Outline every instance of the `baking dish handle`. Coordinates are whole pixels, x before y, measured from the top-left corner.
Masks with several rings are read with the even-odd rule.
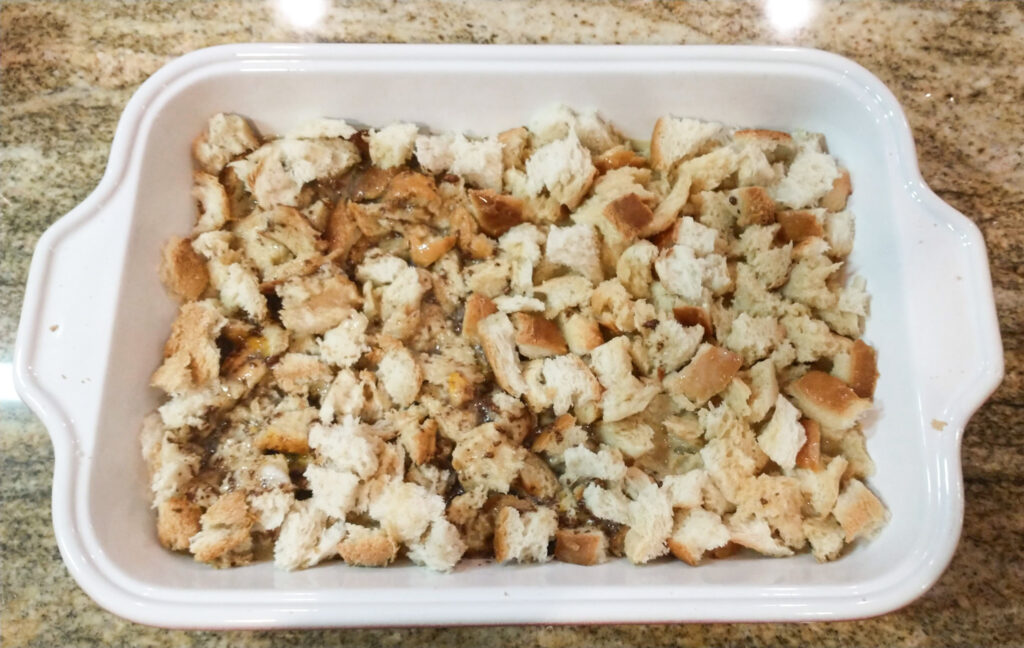
[[[922,181],[910,188],[910,197],[918,206],[913,235],[904,240],[910,251],[905,271],[912,340],[921,374],[917,377],[921,386],[921,409],[925,424],[939,430],[948,429],[959,435],[970,417],[994,391],[1003,377],[1003,354],[985,243],[976,225],[941,199]]]
[[[33,253],[17,337],[14,362],[15,387],[23,400],[43,422],[51,437],[58,456],[68,449],[88,456],[94,439],[81,437],[80,431],[93,429],[99,413],[104,378],[102,372],[111,342],[113,319],[121,281],[120,274],[129,233],[123,222],[129,218],[134,195],[129,182],[111,183],[102,181],[100,186],[82,203],[51,226],[40,238]]]

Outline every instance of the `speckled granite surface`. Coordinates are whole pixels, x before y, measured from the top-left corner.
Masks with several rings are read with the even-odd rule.
[[[904,105],[915,134],[925,178],[941,197],[979,223],[988,243],[1006,354],[1006,380],[968,426],[963,449],[967,507],[963,536],[950,568],[932,590],[903,610],[872,620],[828,624],[553,627],[202,633],[164,631],[131,624],[100,609],[74,584],[63,566],[53,538],[49,506],[53,456],[45,430],[22,403],[0,401],[0,644],[7,646],[169,645],[588,645],[937,645],[1024,646],[1024,343],[1024,2],[853,2],[826,4],[808,1],[813,13],[803,27],[783,33],[777,27],[797,20],[768,10],[805,3],[510,2],[341,2],[309,30],[290,25],[276,2],[7,2],[2,4],[2,97],[0,107],[0,363],[0,388],[9,374],[16,325],[33,244],[46,227],[84,198],[100,179],[119,112],[139,83],[166,60],[196,48],[228,42],[301,40],[411,42],[747,43],[794,44],[823,48],[855,59],[884,80]]]

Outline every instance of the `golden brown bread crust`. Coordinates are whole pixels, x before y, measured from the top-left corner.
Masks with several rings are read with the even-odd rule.
[[[561,331],[555,323],[539,315],[520,312],[512,315],[512,320],[517,332],[516,341],[521,353],[528,358],[536,358],[564,354],[568,352],[568,347],[565,339]]]
[[[410,258],[417,266],[426,267],[431,265],[443,256],[455,246],[457,238],[454,234],[442,237],[426,235],[422,236],[410,233],[408,237],[410,246]]]
[[[739,209],[739,215],[736,223],[743,228],[752,225],[770,225],[776,221],[776,206],[774,201],[762,187],[752,186],[738,189],[736,193]]]
[[[859,339],[854,341],[849,350],[849,362],[848,371],[838,376],[848,384],[862,398],[872,398],[879,375],[877,368],[877,363],[876,351],[869,345]]]
[[[713,331],[711,319],[709,314],[705,309],[694,306],[685,305],[673,307],[673,314],[675,318],[682,326],[687,327],[698,325],[702,326],[705,331],[705,338],[709,338],[713,335]]]
[[[349,565],[366,567],[384,567],[394,561],[397,556],[399,546],[384,529],[375,529],[372,533],[356,536],[348,536],[338,544],[338,552],[342,559]]]
[[[821,198],[821,206],[831,212],[836,212],[841,211],[846,208],[847,201],[852,192],[852,186],[849,172],[845,169],[840,169],[840,174],[833,182],[832,188]]]
[[[466,299],[464,314],[462,324],[462,335],[467,338],[473,340],[478,339],[477,326],[480,321],[488,316],[497,312],[497,308],[493,301],[484,295],[473,293]]]
[[[383,196],[384,203],[391,208],[391,212],[397,220],[427,220],[431,216],[435,216],[440,212],[442,201],[433,177],[428,175],[411,171],[403,171],[393,177],[388,184]]]
[[[508,540],[510,522],[515,514],[516,509],[510,506],[504,506],[498,512],[495,520],[493,542],[493,550],[496,561],[500,563],[508,561],[511,557],[511,553]]]
[[[468,192],[473,215],[476,219],[481,231],[492,237],[499,237],[513,227],[523,222],[523,201],[512,196],[497,193],[491,190],[479,190],[475,189]]]
[[[637,194],[629,193],[609,203],[604,209],[603,214],[626,241],[631,240],[641,235],[652,222],[654,218],[653,212],[647,204],[643,202]]]
[[[816,237],[821,239],[825,234],[824,228],[815,215],[811,212],[800,210],[785,210],[777,213],[776,218],[781,227],[780,233],[784,241],[798,243],[807,239]]]
[[[812,370],[788,386],[787,390],[805,415],[832,429],[846,429],[853,426],[858,416],[870,407],[870,401],[860,398],[852,388],[838,378],[818,370]]]
[[[160,277],[164,284],[171,293],[180,300],[185,301],[196,300],[203,294],[209,282],[209,274],[205,260],[193,249],[190,240],[177,237],[172,237],[163,248],[160,269]]]
[[[818,471],[822,470],[823,466],[821,460],[820,444],[821,442],[820,427],[818,423],[812,419],[804,418],[800,422],[803,427],[805,432],[806,440],[796,457],[796,467]]]
[[[672,555],[684,562],[692,566],[698,566],[700,563],[701,556],[695,556],[687,546],[670,536],[667,540],[667,544]]]
[[[608,561],[608,538],[601,530],[575,529],[558,529],[555,535],[556,544],[554,554],[555,559],[564,562],[587,566],[599,564]]]
[[[157,512],[157,532],[160,543],[167,548],[174,551],[187,551],[189,547],[189,539],[200,531],[200,518],[202,513],[199,506],[184,496],[173,496],[162,502],[159,506]]]
[[[643,168],[647,167],[648,163],[647,159],[639,155],[624,146],[620,145],[614,147],[595,157],[593,162],[599,173],[603,174],[615,169],[626,167]]]
[[[237,564],[229,556],[232,552],[245,548],[251,541],[250,533],[253,521],[253,517],[247,505],[245,492],[236,490],[220,496],[201,518],[201,525],[204,532],[215,533],[211,541],[199,543],[195,540],[200,536],[193,536],[190,547],[195,559],[200,562],[211,562],[228,560],[228,564]],[[249,559],[243,556],[238,559],[244,563]]]
[[[363,235],[353,216],[349,211],[347,201],[339,200],[329,216],[325,235],[328,252],[334,255],[339,262],[345,261],[353,247]]]
[[[703,352],[698,352],[697,356],[679,373],[679,387],[684,395],[696,405],[705,402],[726,388],[742,366],[742,358],[733,352],[721,347],[711,345]]]

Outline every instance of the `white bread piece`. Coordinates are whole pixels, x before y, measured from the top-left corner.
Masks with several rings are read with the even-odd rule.
[[[723,146],[698,157],[684,161],[679,165],[678,173],[689,175],[693,184],[692,190],[711,190],[716,188],[739,171],[741,161],[741,157],[737,149],[731,146]]]
[[[645,298],[650,296],[650,286],[653,280],[652,265],[659,252],[658,247],[646,240],[640,240],[633,244],[622,253],[616,265],[616,274],[618,279],[634,298]]]
[[[768,457],[785,470],[791,470],[795,467],[796,456],[806,441],[806,433],[800,422],[800,411],[795,407],[784,397],[780,395],[776,398],[774,414],[757,438],[757,442]]]
[[[820,371],[812,370],[789,385],[786,389],[799,409],[807,416],[818,422],[823,426],[832,430],[847,430],[853,427],[861,415],[871,407],[871,401],[857,396],[856,392],[838,378]]]
[[[698,566],[706,552],[725,546],[731,540],[731,534],[718,514],[698,507],[694,507],[682,514],[677,516],[672,534],[668,540],[668,546],[674,556],[693,566]]]
[[[545,257],[549,262],[565,266],[577,272],[588,279],[595,285],[601,282],[604,276],[600,258],[600,245],[597,233],[590,224],[577,224],[566,227],[550,226],[545,247]]]
[[[722,393],[722,400],[733,412],[737,417],[743,420],[749,420],[751,411],[749,403],[752,391],[746,381],[738,375],[730,381],[728,386]]]
[[[753,317],[746,313],[742,313],[733,320],[728,334],[723,338],[723,345],[741,356],[745,366],[751,365],[762,359],[768,357],[777,344],[782,342],[785,331],[776,318],[769,316]]]
[[[651,363],[651,369],[648,373],[656,373],[663,370],[666,374],[676,371],[690,361],[702,342],[705,332],[702,326],[697,325],[685,327],[674,319],[659,320],[654,330],[646,334],[643,338],[643,343]]]
[[[507,258],[495,257],[471,265],[467,265],[464,269],[466,286],[470,291],[492,299],[502,295],[506,292],[511,276],[511,263]]]
[[[180,307],[169,337],[164,346],[164,361],[152,376],[150,383],[170,394],[181,394],[210,383],[216,379],[220,371],[220,350],[215,342],[228,320],[220,313],[213,299],[200,302],[187,302]]]
[[[589,189],[597,172],[592,162],[590,153],[581,143],[575,131],[571,130],[565,138],[548,143],[535,150],[526,162],[526,190],[536,196],[546,189],[550,195],[571,210],[578,206]]]
[[[201,464],[201,457],[196,454],[185,449],[180,445],[167,439],[164,434],[162,440],[156,445],[149,462],[150,480],[150,486],[153,497],[153,507],[155,508],[184,490],[187,485],[198,472]]]
[[[737,150],[738,156],[737,183],[740,187],[763,186],[773,185],[782,175],[782,170],[774,166],[760,147],[751,143],[735,142],[733,146]]]
[[[516,560],[518,562],[544,562],[549,561],[548,546],[558,527],[557,515],[554,510],[542,506],[533,511],[521,513],[515,508],[507,506],[498,511],[494,533],[494,558],[500,563]]]
[[[653,399],[661,392],[661,385],[653,379],[646,379],[640,380],[631,376],[629,380],[605,390],[601,400],[602,415],[605,422],[609,423],[619,421],[645,410]]]
[[[815,206],[832,187],[834,181],[841,175],[834,159],[826,153],[815,151],[808,147],[802,147],[790,165],[787,174],[775,185],[768,190],[775,201],[792,209],[798,209]]]
[[[332,373],[329,367],[313,355],[301,353],[287,353],[272,367],[272,374],[277,385],[280,389],[290,394],[307,394],[311,389],[330,381]]]
[[[651,139],[651,163],[653,168],[660,171],[668,171],[679,162],[698,155],[723,142],[726,136],[726,130],[722,124],[715,122],[707,122],[694,119],[665,116],[659,118],[655,124]]]
[[[259,160],[254,170],[251,185],[253,197],[261,207],[268,209],[276,205],[295,206],[299,205],[299,195],[306,183],[316,180],[340,176],[360,161],[360,154],[355,144],[343,139],[318,139],[314,140],[278,139],[265,145],[250,155]]]
[[[632,360],[630,354],[630,339],[625,336],[616,336],[607,342],[593,349],[590,355],[590,365],[600,382],[605,388],[610,389],[622,383],[628,383],[634,380]]]
[[[565,414],[572,406],[578,410],[586,405],[596,403],[601,397],[603,391],[600,383],[583,361],[573,353],[544,359],[542,373],[545,383],[553,390],[552,405],[556,415]]]
[[[703,469],[695,469],[683,474],[667,475],[662,481],[661,487],[669,501],[674,508],[694,509],[700,507],[703,502],[703,492],[709,479],[707,471]]]
[[[205,387],[200,389],[185,389],[174,393],[172,398],[157,409],[163,423],[169,428],[174,429],[189,426],[199,428],[207,423],[206,416],[211,409],[225,404],[225,399],[219,381],[213,381]],[[187,365],[182,365],[181,370],[187,370]]]
[[[421,168],[426,172],[433,175],[438,175],[448,170],[454,162],[453,144],[456,137],[451,133],[430,135],[418,135],[415,140],[415,156]]]
[[[751,429],[737,418],[728,407],[723,404],[713,408],[700,410],[698,417],[708,442],[700,451],[701,458],[712,480],[725,497],[731,502],[736,503],[740,501],[741,491],[747,482],[767,463],[768,459],[758,445]]]
[[[430,272],[409,266],[400,272],[393,282],[384,287],[381,293],[380,315],[383,322],[381,333],[400,339],[405,339],[414,334],[420,323],[420,307],[423,296],[431,289]]]
[[[381,286],[394,282],[400,273],[407,268],[409,264],[401,258],[383,252],[378,248],[368,252],[361,263],[357,266],[355,274],[357,279],[362,283],[369,281]]]
[[[563,104],[553,104],[534,113],[528,123],[528,128],[533,137],[535,145],[541,146],[553,141],[563,139],[572,131],[576,132],[582,144],[596,156],[622,143],[623,139],[615,130],[613,126],[601,118],[596,111],[592,109],[579,114]]]
[[[329,525],[325,513],[314,507],[311,500],[297,501],[285,517],[274,545],[274,563],[277,568],[292,570],[311,567],[337,553],[337,544],[343,540],[346,530],[344,521]]]
[[[305,121],[287,132],[285,137],[292,139],[307,139],[338,138],[347,139],[356,134],[357,130],[342,119],[326,118],[314,118]]]
[[[385,485],[374,499],[370,501],[368,512],[393,538],[405,543],[418,541],[433,521],[443,518],[446,503],[442,497],[417,484],[393,480]]]
[[[229,252],[233,237],[230,232],[218,230],[218,231],[205,232],[198,235],[192,240],[192,246],[194,250],[208,260],[217,258]]]
[[[576,424],[575,417],[567,414],[558,417],[537,436],[530,447],[531,451],[535,453],[543,453],[553,465],[560,465],[564,463],[564,453],[566,449],[586,443],[589,436],[588,431]]]
[[[522,223],[513,227],[501,236],[499,240],[499,248],[510,256],[512,269],[510,283],[512,292],[529,296],[533,290],[533,274],[534,268],[541,259],[541,247],[545,242],[545,234],[532,223]]]
[[[843,529],[831,515],[826,517],[806,519],[803,523],[803,531],[811,547],[814,558],[820,563],[834,560],[839,557],[845,542],[845,535]]]
[[[890,515],[887,509],[877,496],[858,479],[850,479],[836,500],[832,514],[843,528],[847,542],[851,542],[861,537],[870,538],[874,536],[888,520]]]
[[[305,477],[313,494],[311,500],[314,506],[328,516],[335,519],[344,519],[356,504],[361,479],[355,474],[346,470],[339,470],[333,467],[325,467],[309,464],[304,472]]]
[[[822,358],[832,358],[842,350],[842,340],[832,332],[824,322],[805,315],[780,317],[780,322],[785,329],[787,340],[792,343],[796,354],[796,360],[801,363],[810,363]]]
[[[750,145],[755,146],[764,152],[771,162],[776,162],[783,160],[791,160],[795,154],[799,143],[789,133],[765,129],[741,129],[733,132],[733,140],[745,146]]]
[[[614,409],[612,419],[608,414],[607,406],[604,412],[603,420],[595,424],[593,428],[598,439],[604,444],[616,448],[632,459],[636,459],[651,451],[654,447],[654,428],[633,418],[622,417],[623,420],[614,418]],[[606,393],[605,398],[602,402],[604,406],[608,393],[618,394],[621,400],[626,401],[637,398],[620,390],[615,390]],[[645,394],[639,398],[649,403],[653,398],[648,399],[649,394]],[[630,407],[624,411],[636,410],[636,407]]]
[[[566,319],[563,315],[559,320],[562,332],[571,353],[578,355],[585,355],[604,342],[599,326],[593,318],[578,313],[574,313]]]
[[[503,167],[501,142],[495,136],[477,140],[467,139],[463,134],[457,134],[451,144],[452,161],[448,168],[448,172],[461,176],[467,184],[482,188],[500,192],[502,188]],[[421,166],[424,162],[420,158]]]
[[[855,234],[855,219],[853,213],[845,210],[837,212],[825,214],[825,235],[831,249],[832,256],[839,258],[845,258],[852,252]]]
[[[793,550],[781,543],[773,537],[772,530],[767,521],[759,517],[737,515],[732,515],[727,524],[730,534],[730,540],[737,544],[754,550],[764,555],[774,557],[784,557],[793,555]]]
[[[633,332],[637,327],[637,319],[643,323],[649,319],[655,318],[657,314],[651,306],[642,300],[633,301],[624,287],[616,277],[600,283],[591,295],[590,304],[591,315],[596,318],[598,322],[616,333]],[[642,317],[638,318],[636,312],[641,309],[649,311]]]
[[[219,292],[219,298],[229,312],[239,310],[244,311],[252,321],[259,322],[267,318],[268,308],[265,296],[261,293],[259,281],[254,273],[247,267],[239,263],[224,265],[217,261],[211,261],[209,265],[211,272],[211,282]]]
[[[252,540],[251,533],[253,517],[249,511],[244,490],[235,490],[219,496],[200,518],[201,530],[189,539],[189,550],[197,561],[211,563],[217,566],[230,566],[249,563],[252,557]]]
[[[365,405],[364,382],[359,379],[353,371],[346,369],[342,369],[337,373],[328,390],[321,400],[321,406],[318,414],[321,422],[326,425],[333,423],[336,417],[348,415],[359,416]]]
[[[834,330],[841,335],[855,338],[863,334],[865,322],[869,307],[870,298],[865,289],[866,283],[862,276],[854,276],[849,284],[836,291],[838,299],[833,308],[818,311],[818,315]]]
[[[552,320],[567,309],[576,307],[589,302],[593,289],[592,283],[587,279],[577,274],[569,274],[548,279],[534,288],[534,294],[543,298],[546,305],[544,316]]]
[[[654,264],[654,268],[662,285],[672,293],[680,296],[690,302],[698,302],[702,296],[703,266],[691,247],[683,245],[675,245],[660,253]]]
[[[418,128],[414,123],[397,122],[389,125],[380,130],[372,129],[369,134],[369,154],[374,165],[383,169],[388,169],[401,166],[412,156],[418,133]]]
[[[831,459],[824,470],[817,470],[802,468],[797,468],[793,473],[798,480],[806,501],[816,517],[823,517],[831,513],[838,497],[842,478],[849,464],[845,457],[839,455]]]
[[[828,282],[829,277],[841,268],[841,264],[832,262],[826,257],[820,255],[800,260],[791,267],[788,280],[783,286],[781,291],[784,296],[813,308],[822,309],[827,309],[836,305],[838,299],[835,293],[829,289]]]
[[[719,246],[719,235],[717,231],[698,222],[688,215],[680,220],[672,243],[679,245],[685,245],[691,249],[695,255],[703,257],[715,253]]]
[[[485,423],[474,428],[462,439],[458,441],[452,455],[452,466],[457,472],[461,483],[465,489],[471,490],[479,487],[502,493],[507,493],[512,482],[519,473],[523,465],[523,449],[513,446],[505,436],[501,434],[493,423]]]
[[[736,517],[755,516],[764,519],[788,547],[799,550],[807,543],[801,525],[804,500],[798,481],[793,477],[762,474],[744,484],[740,493]]]
[[[451,571],[459,561],[466,550],[467,546],[457,528],[447,520],[442,518],[434,520],[426,537],[423,541],[409,543],[407,555],[414,563],[425,566],[433,571],[446,572]]]
[[[303,277],[295,277],[277,286],[276,290],[282,301],[280,316],[282,324],[290,331],[298,335],[323,333],[339,324],[354,308],[358,308],[361,303],[361,297],[357,288],[344,274],[333,270],[325,270],[316,274]]]
[[[250,507],[255,517],[254,524],[254,531],[273,531],[279,528],[288,512],[296,501],[293,493],[281,487],[276,487],[270,490],[250,495],[249,500]],[[284,479],[290,489],[290,479],[287,472],[287,463],[283,455],[276,455],[284,465]]]
[[[423,372],[410,351],[403,346],[399,346],[387,351],[379,363],[377,371],[377,375],[391,398],[398,406],[407,407],[415,401],[423,381]]]
[[[629,524],[629,510],[630,500],[618,489],[606,489],[594,483],[589,483],[583,491],[583,501],[587,508],[595,517],[623,524]]]
[[[157,536],[162,546],[173,551],[188,551],[190,538],[200,532],[201,527],[200,522],[202,511],[200,506],[185,496],[174,496],[157,505]]]
[[[357,362],[370,348],[367,343],[366,332],[369,322],[366,316],[358,311],[353,311],[335,327],[326,331],[318,342],[319,353],[323,359],[338,367],[350,367]]]
[[[626,489],[632,499],[628,506],[628,520],[629,528],[624,539],[624,551],[628,559],[634,564],[643,564],[668,553],[667,541],[673,530],[673,509],[668,497],[647,474],[636,468],[632,468],[627,472]]]
[[[626,469],[622,454],[617,448],[602,446],[598,452],[592,452],[583,445],[578,445],[564,450],[562,456],[565,466],[562,476],[570,483],[583,479],[598,479],[616,483],[625,477]]]
[[[218,175],[226,164],[233,159],[258,147],[260,143],[258,137],[249,124],[244,118],[236,114],[218,113],[210,118],[204,130],[192,145],[193,156],[203,170],[212,175]]]
[[[689,202],[692,185],[691,177],[685,173],[677,173],[677,177],[671,188],[658,203],[653,212],[653,222],[659,226],[664,223],[674,223],[684,206]]]
[[[193,177],[192,197],[198,202],[199,215],[193,229],[193,234],[219,230],[231,217],[229,200],[225,189],[216,176],[201,172],[194,172]]]
[[[751,396],[748,402],[750,410],[749,420],[752,424],[761,421],[775,403],[779,393],[779,388],[775,366],[771,359],[767,359],[753,365],[749,371],[751,391]]]
[[[361,479],[369,479],[377,472],[379,465],[378,456],[383,448],[383,442],[369,431],[368,427],[352,416],[344,416],[338,425],[328,426],[314,423],[309,432],[309,446],[321,457],[329,461],[334,468],[340,471],[350,471]]]
[[[515,341],[515,329],[507,314],[498,312],[484,318],[478,322],[477,329],[483,350],[498,383],[505,391],[515,396],[520,396],[528,389],[523,377]]]
[[[519,295],[503,295],[494,298],[493,302],[499,312],[508,313],[516,313],[520,312],[535,313],[540,313],[545,311],[545,303],[538,298],[534,297]]]

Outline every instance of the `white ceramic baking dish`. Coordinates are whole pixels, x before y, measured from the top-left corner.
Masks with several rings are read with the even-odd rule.
[[[974,225],[935,196],[921,180],[908,123],[895,99],[879,80],[853,62],[821,51],[750,47],[552,47],[245,45],[200,50],[168,64],[142,85],[123,112],[103,181],[90,197],[46,232],[34,253],[14,358],[17,390],[49,429],[55,451],[53,519],[60,550],[70,571],[86,592],[107,609],[138,622],[173,627],[241,627],[837,619],[876,615],[902,606],[927,590],[948,564],[959,538],[963,505],[959,450],[964,424],[1002,379],[1002,354],[983,239]],[[893,519],[880,536],[831,564],[818,565],[808,555],[782,560],[735,558],[693,568],[675,560],[638,568],[621,561],[589,568],[560,563],[514,566],[467,563],[448,576],[409,566],[376,571],[333,564],[288,574],[265,564],[218,571],[162,549],[157,542],[137,436],[140,419],[158,403],[158,393],[146,386],[176,309],[157,279],[158,249],[168,236],[188,232],[195,212],[190,196],[189,143],[211,113],[231,110],[250,116],[268,132],[280,132],[311,116],[334,116],[376,125],[399,119],[487,134],[523,122],[535,109],[556,101],[599,110],[633,137],[646,138],[656,117],[668,113],[720,120],[728,124],[825,132],[831,150],[853,174],[857,238],[851,266],[865,277],[874,300],[865,338],[879,350],[881,376],[875,415],[866,430],[878,473],[870,482],[891,509]]]

